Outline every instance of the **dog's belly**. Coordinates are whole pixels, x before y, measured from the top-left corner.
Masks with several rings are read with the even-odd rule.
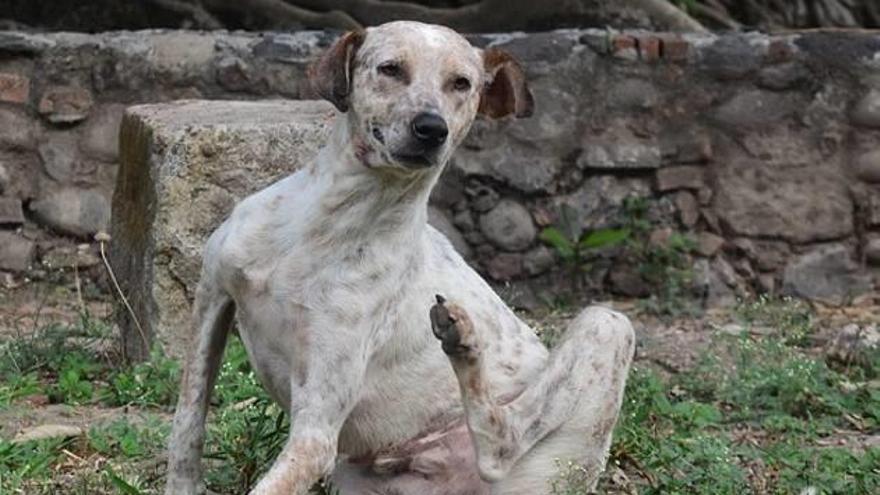
[[[462,408],[458,384],[448,360],[431,332],[428,317],[423,300],[430,301],[430,297],[406,297],[396,305],[387,321],[393,329],[387,341],[375,351],[368,365],[359,401],[347,419],[340,434],[339,450],[345,454],[360,455],[404,442],[462,415]]]
[[[383,452],[363,458],[346,459],[337,464],[331,477],[332,487],[342,495],[489,495],[489,485],[481,480],[478,472],[475,452],[465,422],[461,419],[439,432],[430,433]]]

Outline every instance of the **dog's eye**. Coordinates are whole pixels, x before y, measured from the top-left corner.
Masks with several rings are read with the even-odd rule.
[[[385,76],[397,79],[403,79],[404,74],[402,66],[396,62],[386,62],[380,65],[379,65],[377,69],[379,73]]]
[[[470,90],[471,86],[470,80],[465,77],[459,77],[453,80],[453,88],[457,91],[463,92]]]

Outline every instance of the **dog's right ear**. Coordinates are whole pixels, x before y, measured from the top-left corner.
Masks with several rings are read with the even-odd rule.
[[[349,107],[348,97],[350,93],[352,73],[356,51],[364,41],[365,35],[364,31],[351,31],[346,33],[335,42],[324,55],[308,67],[307,74],[312,87],[318,95],[334,104],[341,112],[346,112]]]
[[[513,115],[518,118],[528,117],[532,115],[534,107],[534,100],[526,80],[525,73],[520,65],[509,53],[497,48],[490,47],[483,50],[483,61],[487,80],[485,86],[482,90],[478,113],[491,118],[499,118],[509,115]]]

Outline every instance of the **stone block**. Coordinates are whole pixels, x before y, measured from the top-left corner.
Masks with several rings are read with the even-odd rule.
[[[16,198],[12,198],[0,197],[0,225],[19,225],[25,222],[22,209],[22,204],[20,200]]]
[[[773,168],[732,161],[728,167],[724,168],[716,179],[718,187],[714,209],[728,232],[747,237],[776,238],[798,243],[809,243],[846,237],[854,231],[853,205],[846,185],[834,171],[814,167],[789,169]]]
[[[705,171],[703,167],[686,165],[669,167],[658,170],[656,177],[656,187],[659,192],[663,192],[680,189],[691,189],[698,190],[705,185]]]
[[[180,101],[175,103],[135,106],[126,111],[120,131],[121,161],[113,203],[111,263],[145,333],[160,344],[167,354],[178,357],[182,355],[190,330],[190,307],[200,270],[202,249],[208,236],[225,218],[238,201],[302,167],[314,157],[325,140],[335,112],[328,103],[312,101],[274,101],[252,102],[211,101]],[[133,359],[145,358],[138,331],[126,314],[120,314],[127,355]]]
[[[23,104],[27,102],[29,97],[30,80],[26,77],[13,73],[0,73],[0,101],[19,104]]]
[[[34,256],[35,250],[35,243],[31,240],[25,238],[13,232],[4,231],[0,231],[0,270],[7,270],[15,272],[21,272],[27,270]]]
[[[852,257],[849,249],[843,244],[830,244],[815,249],[789,262],[784,271],[783,286],[784,294],[837,305],[844,305],[853,298],[872,290],[873,284],[871,277]]]
[[[60,124],[67,124],[79,122],[87,118],[93,103],[92,94],[87,89],[71,86],[54,86],[47,89],[41,98],[38,107],[39,113],[45,116],[51,123]]]

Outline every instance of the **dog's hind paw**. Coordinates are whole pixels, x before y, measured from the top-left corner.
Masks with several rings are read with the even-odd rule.
[[[457,356],[472,355],[478,351],[474,334],[472,321],[464,309],[453,303],[448,303],[442,295],[436,295],[436,303],[430,310],[430,317],[432,329],[436,338],[441,341],[443,351],[450,356]]]

